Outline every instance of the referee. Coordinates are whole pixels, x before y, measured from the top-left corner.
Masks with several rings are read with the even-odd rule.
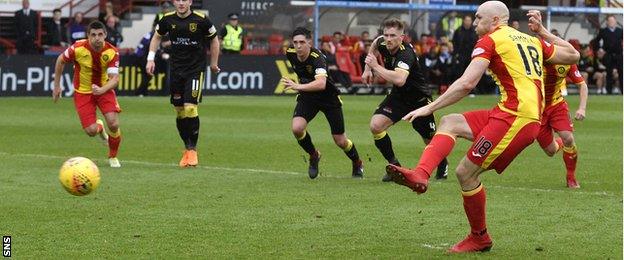
[[[206,46],[210,46],[210,68],[213,73],[218,73],[219,40],[216,36],[217,30],[205,14],[190,10],[192,0],[174,0],[175,11],[165,14],[159,21],[149,47],[146,69],[149,74],[153,75],[155,65],[154,60],[156,51],[164,35],[168,36],[171,42],[170,62],[171,70],[171,94],[170,101],[177,113],[176,123],[179,134],[185,145],[185,151],[179,163],[180,167],[196,166],[198,162],[197,150],[196,148],[199,135],[200,121],[198,115],[198,104],[201,100],[201,95],[206,65]]]

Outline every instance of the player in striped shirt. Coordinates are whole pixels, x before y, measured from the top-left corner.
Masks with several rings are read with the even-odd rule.
[[[109,163],[111,167],[121,167],[117,155],[121,139],[118,114],[121,110],[114,90],[117,86],[119,81],[119,55],[117,49],[105,40],[106,36],[106,30],[103,24],[97,20],[88,25],[87,32],[87,39],[77,41],[56,58],[53,97],[55,103],[60,98],[61,90],[60,81],[63,70],[66,63],[73,63],[74,74],[73,78],[74,96],[74,103],[83,128],[86,134],[93,137],[99,135],[102,140],[107,141],[109,149]],[[105,131],[103,121],[96,117],[96,106],[105,117],[108,133]]]
[[[583,120],[585,117],[585,112],[588,95],[588,87],[583,78],[576,65],[563,65],[545,64],[544,73],[545,105],[544,111],[542,115],[541,126],[537,141],[548,156],[554,156],[559,150],[563,150],[563,158],[567,173],[566,178],[568,188],[580,188],[575,176],[576,165],[577,161],[577,150],[574,139],[573,132],[573,124],[569,115],[569,107],[562,95],[562,91],[566,85],[566,78],[568,77],[579,87],[580,101],[579,107],[574,116],[576,120]],[[553,137],[553,130],[557,133],[559,137],[555,139]]]
[[[527,35],[507,25],[509,17],[509,11],[505,4],[499,1],[488,1],[479,6],[476,13],[475,25],[477,33],[480,37],[472,53],[472,60],[462,76],[451,85],[447,91],[432,103],[411,112],[402,119],[410,121],[425,116],[457,102],[470,93],[486,70],[490,71],[501,92],[501,97],[497,106],[490,110],[471,111],[461,114],[454,114],[443,116],[436,134],[424,151],[416,168],[412,170],[391,165],[387,165],[387,171],[398,184],[404,185],[419,193],[423,193],[427,190],[428,180],[433,170],[441,160],[449,155],[458,136],[474,142],[456,169],[456,174],[462,190],[464,208],[471,228],[470,234],[463,240],[454,245],[449,251],[454,253],[484,251],[489,251],[493,244],[486,229],[485,212],[486,194],[479,177],[482,172],[493,169],[500,174],[518,154],[535,140],[540,128],[540,118],[542,113],[544,92],[542,81],[543,72],[542,67],[544,60],[556,64],[573,64],[577,62],[580,55],[570,44],[552,35],[541,24],[541,16],[538,11],[529,11],[529,26],[541,39]]]

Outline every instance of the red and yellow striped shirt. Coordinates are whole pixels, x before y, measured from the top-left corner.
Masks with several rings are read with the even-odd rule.
[[[578,84],[584,82],[584,79],[578,69],[576,65],[560,65],[544,64],[544,72],[545,106],[547,107],[552,105],[556,105],[564,100],[561,91],[566,85],[566,78],[569,77],[573,83]]]
[[[97,52],[92,48],[87,40],[79,40],[69,47],[63,54],[63,60],[68,63],[73,61],[74,67],[74,72],[73,85],[76,92],[83,94],[92,94],[92,84],[102,87],[108,80],[108,74],[118,74],[119,70],[119,54],[116,48],[106,41],[101,51]]]
[[[544,105],[544,91],[542,83],[543,62],[551,58],[555,51],[554,46],[542,40],[518,31],[508,26],[500,26],[494,31],[480,38],[476,44],[472,54],[472,58],[482,58],[490,61],[488,69],[500,90],[501,96],[498,106],[501,110],[516,116],[528,118],[539,121]]]

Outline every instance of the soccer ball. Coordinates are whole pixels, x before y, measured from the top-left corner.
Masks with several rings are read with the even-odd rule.
[[[98,168],[91,160],[83,157],[74,157],[65,161],[60,170],[59,178],[62,185],[71,195],[82,196],[89,194],[97,188],[100,182],[100,176]]]

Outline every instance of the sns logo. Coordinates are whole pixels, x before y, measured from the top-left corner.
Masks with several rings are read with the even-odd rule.
[[[3,245],[3,256],[6,257],[11,257],[11,236],[3,236],[3,241],[2,239]]]

